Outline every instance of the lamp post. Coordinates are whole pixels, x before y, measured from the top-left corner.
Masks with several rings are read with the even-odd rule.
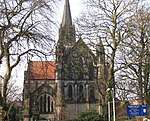
[[[110,101],[108,101],[108,121],[111,121],[110,108]]]
[[[115,95],[114,88],[112,88],[111,91],[112,96],[113,108],[113,121],[116,121],[115,108]]]
[[[107,103],[108,109],[107,107],[108,111],[108,121],[111,121],[111,115],[110,111],[111,113],[110,106],[110,100],[108,99]],[[110,92],[110,88],[107,88],[106,92],[108,93],[108,96]]]
[[[115,95],[114,88],[109,88],[106,90],[111,92],[112,101],[113,107],[113,121],[116,121],[115,108]],[[110,101],[108,101],[108,121],[110,121]]]

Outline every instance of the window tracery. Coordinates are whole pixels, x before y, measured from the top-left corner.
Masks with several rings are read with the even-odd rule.
[[[50,94],[43,94],[39,96],[37,102],[37,107],[39,112],[42,113],[53,113],[54,111],[54,103],[53,99]]]

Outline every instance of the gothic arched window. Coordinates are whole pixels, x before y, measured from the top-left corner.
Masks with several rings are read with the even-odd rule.
[[[68,97],[71,98],[73,97],[73,90],[72,85],[69,85],[68,88]]]
[[[48,112],[46,110],[46,93],[44,96],[44,112]]]
[[[48,96],[48,112],[50,112],[50,96]]]
[[[88,71],[89,75],[89,79],[91,79],[95,76],[94,75],[93,63],[89,63]]]
[[[50,94],[43,94],[41,95],[40,95],[37,101],[38,112],[39,111],[41,113],[53,113],[54,111],[54,103],[53,99]]]
[[[79,91],[78,89],[79,94],[78,92],[78,98],[79,102],[83,102],[84,100],[84,87],[81,83],[79,86]]]
[[[51,105],[51,111],[53,114],[54,110],[54,105],[52,100]]]
[[[42,112],[42,108],[43,106],[42,103],[43,105],[42,95],[40,98],[40,102],[39,111]]]

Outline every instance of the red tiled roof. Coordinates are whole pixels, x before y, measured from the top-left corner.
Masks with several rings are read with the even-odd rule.
[[[55,61],[30,61],[28,66],[28,70],[29,78],[32,79],[54,79],[55,77]]]

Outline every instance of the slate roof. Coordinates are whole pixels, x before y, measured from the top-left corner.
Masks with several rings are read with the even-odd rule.
[[[32,79],[43,79],[41,80],[46,79],[53,79],[51,80],[55,79],[55,70],[56,66],[55,65],[55,61],[30,61],[28,66],[28,70],[29,78]]]

